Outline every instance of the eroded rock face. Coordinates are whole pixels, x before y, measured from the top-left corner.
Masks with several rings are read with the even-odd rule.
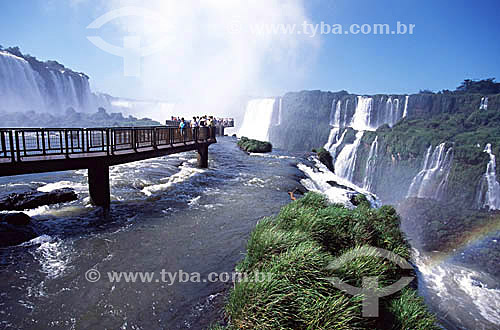
[[[19,211],[36,208],[40,206],[69,202],[78,199],[77,194],[71,188],[65,188],[47,192],[34,191],[23,193],[16,193],[10,194],[0,199],[0,211]]]

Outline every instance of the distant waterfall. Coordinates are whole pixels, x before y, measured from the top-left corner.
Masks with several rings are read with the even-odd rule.
[[[346,145],[338,155],[335,161],[335,171],[337,175],[352,182],[354,175],[356,165],[357,155],[357,151],[359,147],[362,138],[364,134],[364,131],[360,131],[356,133],[356,138],[354,142],[350,145]]]
[[[480,208],[486,207],[492,210],[496,210],[500,209],[500,185],[497,180],[496,173],[496,158],[491,149],[491,144],[487,144],[484,150],[484,152],[488,153],[490,157],[490,161],[488,162],[486,171],[481,180],[479,184],[478,194],[476,200],[479,209]]]
[[[432,152],[432,146],[429,146],[424,161],[423,168],[414,178],[408,191],[407,197],[432,198],[432,199],[441,200],[444,194],[448,180],[453,158],[453,148],[446,150],[445,143],[438,145]]]
[[[480,106],[479,110],[487,110],[488,108],[488,97],[483,97],[481,100]]]
[[[97,97],[90,90],[88,79],[85,75],[73,72],[69,70],[51,68],[47,67],[34,70],[30,63],[23,58],[0,50],[0,86],[1,110],[9,112],[28,111],[60,113],[71,107],[78,111],[82,111],[95,110]]]
[[[275,98],[268,98],[266,99],[255,99],[248,102],[243,122],[238,134],[239,137],[245,136],[246,137],[263,141],[269,141],[269,130],[272,121]]]
[[[373,188],[373,181],[376,170],[376,165],[378,153],[378,137],[377,135],[375,139],[372,143],[370,149],[369,155],[367,159],[365,171],[365,177],[363,183],[363,188],[371,192]]]
[[[43,80],[39,74],[31,68],[30,64],[25,60],[9,53],[0,51],[0,110],[12,112],[17,111],[26,111],[31,110],[35,111],[44,110],[46,104],[43,96],[45,92],[43,88]]]
[[[406,118],[408,114],[408,109],[409,97],[408,94],[405,98],[405,102],[403,114],[403,118]]]

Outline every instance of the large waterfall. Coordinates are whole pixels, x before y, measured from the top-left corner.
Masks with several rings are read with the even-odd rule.
[[[376,129],[370,125],[371,120],[371,116],[374,108],[373,106],[374,102],[373,103],[373,98],[369,97],[361,96],[357,96],[357,104],[355,112],[353,117],[349,126],[358,131],[372,130]]]
[[[424,159],[424,163],[421,171],[413,179],[408,192],[407,197],[429,198],[439,200],[443,199],[453,159],[453,150],[451,147],[446,150],[446,143],[442,143],[432,150],[432,146],[429,146]]]
[[[32,111],[41,112],[60,113],[71,107],[78,111],[96,111],[96,99],[95,95],[91,93],[88,79],[85,75],[66,70],[61,66],[49,67],[48,65],[44,67],[39,67],[35,70],[29,62],[23,58],[4,51],[0,51],[0,110],[6,112]]]
[[[356,139],[352,144],[346,145],[338,155],[335,161],[335,171],[337,175],[352,182],[354,177],[355,167],[356,169],[357,152],[363,136],[364,131],[359,131],[356,135]]]
[[[269,130],[271,126],[275,101],[275,98],[268,98],[264,99],[255,99],[248,102],[243,122],[238,134],[239,137],[245,136],[246,137],[263,141],[269,141]]]
[[[43,95],[45,92],[45,88],[43,88],[43,80],[39,74],[31,68],[30,64],[25,60],[9,53],[0,51],[0,111],[19,110],[37,110],[45,106],[45,101]]]
[[[486,172],[481,179],[479,186],[478,193],[476,201],[479,208],[488,208],[491,210],[496,210],[500,209],[500,185],[497,180],[496,173],[496,158],[491,149],[491,144],[487,144],[484,150],[489,155],[490,159],[487,165]]]
[[[376,170],[376,165],[378,153],[378,137],[377,135],[375,139],[372,143],[370,149],[369,155],[367,159],[365,171],[365,175],[363,183],[363,188],[369,191],[373,191],[373,181]]]

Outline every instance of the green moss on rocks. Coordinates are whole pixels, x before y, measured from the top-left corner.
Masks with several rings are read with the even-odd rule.
[[[265,142],[252,139],[249,139],[245,137],[243,137],[238,141],[237,145],[243,150],[247,152],[256,153],[264,153],[271,152],[272,150],[272,144],[268,142]]]

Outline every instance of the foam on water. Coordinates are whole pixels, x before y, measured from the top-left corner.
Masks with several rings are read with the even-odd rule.
[[[166,190],[173,186],[173,185],[181,183],[186,181],[193,176],[197,174],[205,172],[206,170],[195,168],[191,164],[197,161],[195,159],[184,163],[180,167],[180,171],[169,177],[162,179],[163,183],[158,184],[145,187],[140,191],[147,196],[151,196],[155,193]]]
[[[379,203],[376,196],[368,191],[337,175],[332,172],[323,164],[319,160],[316,156],[313,156],[308,159],[315,164],[315,168],[312,168],[304,164],[300,163],[296,166],[307,176],[307,179],[302,179],[301,183],[307,190],[317,192],[326,195],[331,203],[340,203],[346,205],[347,207],[354,208],[354,206],[350,201],[352,196],[357,193],[364,194],[374,207],[379,205]],[[329,183],[336,183],[333,185]]]

